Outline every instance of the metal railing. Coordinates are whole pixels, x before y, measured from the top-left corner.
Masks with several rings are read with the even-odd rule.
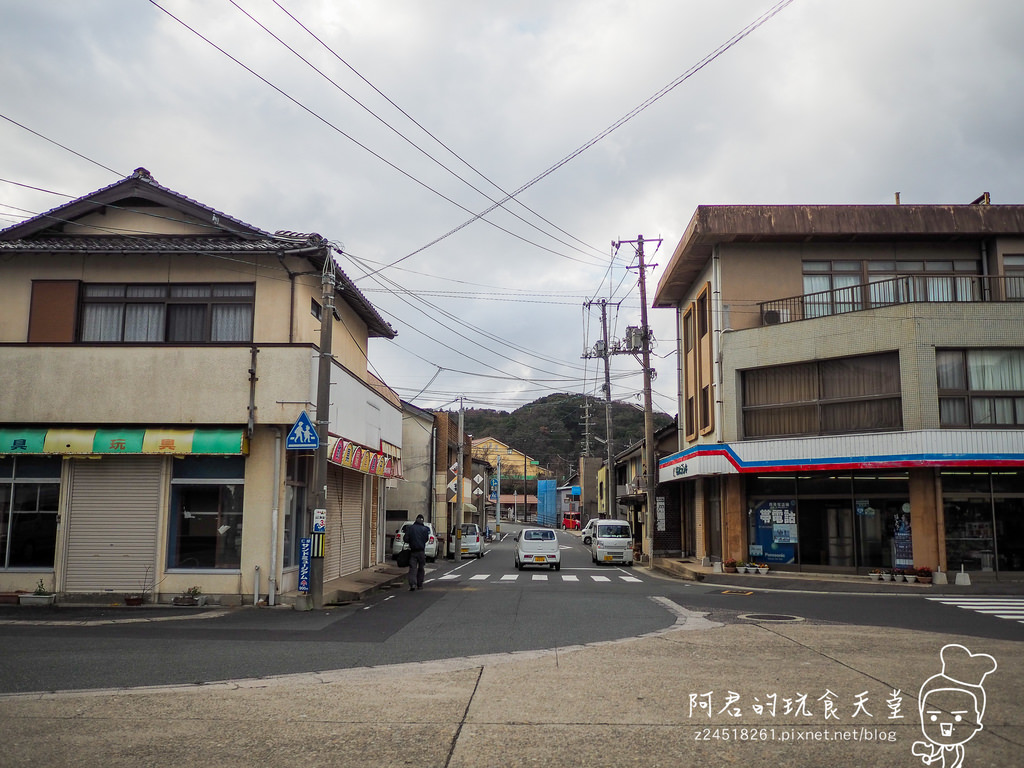
[[[989,276],[954,274],[918,274],[898,277],[759,303],[761,325],[772,325],[916,302],[961,303],[992,302],[1024,302],[1024,275],[1004,276]]]

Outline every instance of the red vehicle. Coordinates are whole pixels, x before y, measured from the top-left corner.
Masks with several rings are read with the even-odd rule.
[[[580,530],[580,520],[579,513],[564,513],[562,520],[562,528],[565,530]]]

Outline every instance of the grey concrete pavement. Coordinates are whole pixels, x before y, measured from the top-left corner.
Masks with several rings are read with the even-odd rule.
[[[910,766],[923,764],[912,753],[914,741],[924,741],[916,701],[922,682],[941,671],[940,652],[944,645],[958,641],[972,652],[991,654],[999,668],[985,680],[987,700],[983,729],[965,745],[967,766],[1019,766],[1024,737],[1024,712],[1018,696],[1024,682],[1019,643],[896,630],[803,623],[714,624],[700,614],[664,601],[679,616],[674,626],[645,637],[576,647],[181,687],[1,696],[0,713],[4,736],[0,766],[304,766],[414,766],[423,767],[646,765],[650,766]]]

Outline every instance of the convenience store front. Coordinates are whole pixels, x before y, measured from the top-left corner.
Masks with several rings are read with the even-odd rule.
[[[699,445],[661,460],[660,481],[690,483],[710,498],[723,497],[721,505],[704,505],[722,520],[703,520],[705,531],[722,531],[721,557],[764,562],[779,570],[865,573],[872,568],[905,568],[926,566],[983,573],[1024,573],[1024,444],[1018,431],[929,431]]]

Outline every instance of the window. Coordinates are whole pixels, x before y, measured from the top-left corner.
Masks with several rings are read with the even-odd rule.
[[[83,287],[80,341],[84,342],[187,343],[217,342],[221,343],[250,342],[252,338],[254,284],[216,284],[161,284],[157,285],[109,284],[88,284]]]
[[[1004,271],[1006,278],[1006,299],[1015,301],[1024,300],[1024,255],[1008,255],[1004,257]]]
[[[54,568],[61,467],[61,458],[0,457],[0,566],[7,568]]]
[[[893,353],[836,359],[750,370],[743,373],[743,407],[744,429],[747,438],[793,435],[828,434],[899,429],[903,426],[898,353]]]
[[[175,460],[171,491],[170,528],[168,540],[168,569],[238,569],[240,565],[243,515],[244,458],[187,457]]]
[[[1024,424],[1024,349],[972,349],[968,350],[938,350],[936,354],[936,368],[939,396],[940,427],[1019,427]]]
[[[283,562],[284,567],[298,566],[300,561],[300,540],[311,528],[306,500],[307,496],[307,481],[309,458],[290,450],[287,459],[286,490],[286,501],[283,540],[284,551]],[[404,516],[400,519],[404,520],[408,517]]]
[[[803,265],[804,317],[810,318],[850,312],[873,307],[912,302],[964,302],[979,301],[981,292],[979,261],[975,260],[922,259],[918,260],[879,260],[805,261]]]

